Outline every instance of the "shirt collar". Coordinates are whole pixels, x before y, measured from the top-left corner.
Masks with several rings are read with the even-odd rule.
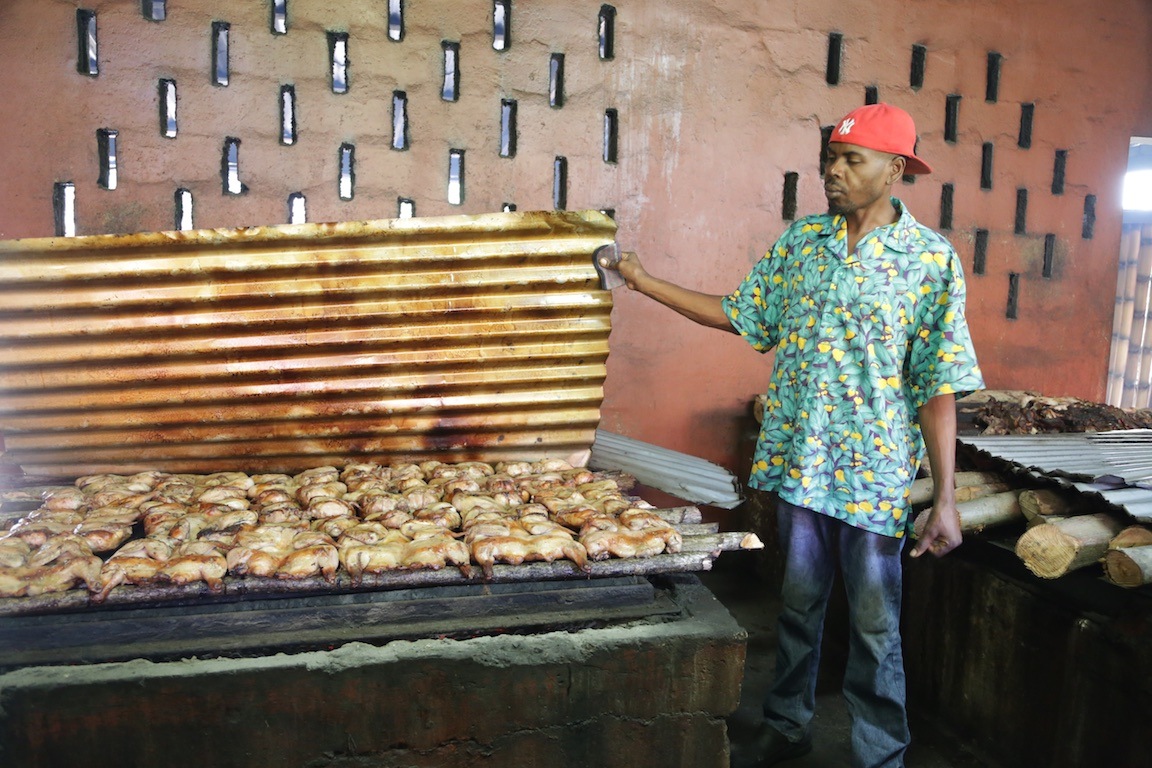
[[[899,215],[898,220],[889,225],[879,228],[878,232],[880,240],[886,247],[898,250],[905,249],[911,243],[917,232],[919,225],[903,203],[897,198],[891,196],[890,200]],[[831,216],[831,225],[825,229],[826,236],[834,236],[846,225],[844,216],[837,214]]]

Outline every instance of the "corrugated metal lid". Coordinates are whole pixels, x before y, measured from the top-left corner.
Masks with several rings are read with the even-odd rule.
[[[1098,496],[1143,522],[1152,522],[1152,430],[1137,429],[1090,433],[1073,433],[971,437],[960,436],[960,442],[987,455],[1012,464],[1036,478],[1050,480],[1082,493]]]
[[[611,293],[600,289],[591,254],[614,239],[615,223],[600,212],[540,212],[0,242],[0,424],[8,460],[30,475],[71,477],[89,472],[206,471],[242,467],[251,471],[288,471],[347,460],[482,459],[586,457],[598,425],[610,329]]]

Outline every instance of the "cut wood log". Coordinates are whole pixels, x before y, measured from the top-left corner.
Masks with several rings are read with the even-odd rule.
[[[1013,490],[1011,485],[1007,483],[987,483],[985,484],[963,486],[955,488],[954,495],[955,501],[958,503],[970,501],[987,496]]]
[[[1015,550],[1017,555],[1031,572],[1042,578],[1053,579],[1099,561],[1108,549],[1108,544],[1124,526],[1123,522],[1108,513],[1075,516],[1058,522],[1047,523],[1030,528],[1018,540]]]
[[[1152,530],[1142,525],[1135,525],[1122,529],[1109,543],[1108,549],[1116,549],[1147,546],[1152,546]]]
[[[1104,560],[1105,573],[1108,580],[1114,584],[1122,587],[1133,588],[1152,583],[1152,544],[1147,546],[1127,547],[1111,549],[1105,553]]]
[[[955,474],[955,485],[957,489],[964,487],[1003,483],[1005,479],[1000,474],[987,472],[960,472]],[[932,477],[926,477],[914,481],[911,488],[910,502],[913,506],[931,503],[933,499],[933,481]]]
[[[988,527],[1005,524],[1022,519],[1018,498],[1019,491],[1006,491],[959,503],[956,506],[960,518],[961,533],[978,533]],[[932,510],[930,507],[917,516],[914,525],[914,531],[917,538],[921,535]]]
[[[1072,504],[1064,495],[1049,489],[1035,489],[1023,491],[1020,496],[1020,506],[1025,517],[1030,520],[1035,518],[1054,515],[1063,516],[1069,516],[1074,513]]]

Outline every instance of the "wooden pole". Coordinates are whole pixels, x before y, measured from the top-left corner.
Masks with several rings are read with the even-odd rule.
[[[1109,514],[1102,513],[1071,517],[1066,519],[1029,528],[1018,540],[1015,551],[1028,569],[1041,578],[1057,578],[1077,569],[1099,561],[1108,549],[1108,543],[1124,526],[1121,521]]]
[[[1010,491],[990,495],[968,501],[956,503],[960,518],[961,533],[978,533],[988,527],[1009,523],[1022,518],[1018,499],[1019,491]],[[916,517],[914,524],[914,533],[918,537],[922,534],[931,511],[930,507]]]
[[[1003,483],[1004,477],[998,473],[984,472],[957,472],[955,476],[955,485],[957,489],[964,487]],[[916,479],[911,486],[910,503],[914,506],[931,503],[933,499],[933,481],[931,477]]]
[[[1025,517],[1030,520],[1039,517],[1055,515],[1062,516],[1068,516],[1074,514],[1071,503],[1060,493],[1047,489],[1037,489],[1020,492],[1020,506]]]
[[[1109,543],[1109,549],[1115,549],[1146,546],[1152,545],[1152,530],[1142,525],[1135,525],[1122,529]]]
[[[1137,587],[1152,583],[1152,545],[1111,549],[1104,555],[1104,567],[1106,576],[1109,581],[1119,586],[1130,588]]]

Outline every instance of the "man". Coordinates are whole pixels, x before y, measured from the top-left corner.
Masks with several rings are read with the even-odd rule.
[[[722,297],[695,292],[649,275],[634,253],[625,254],[617,267],[629,286],[701,324],[741,334],[757,351],[777,350],[750,486],[777,493],[780,543],[785,562],[775,682],[764,703],[764,716],[754,752],[733,764],[765,766],[808,753],[824,613],[836,566],[841,568],[849,602],[850,644],[844,690],[852,720],[853,764],[866,768],[900,766],[909,740],[899,625],[902,544],[911,524],[908,494],[925,445],[933,472],[935,504],[911,556],[946,554],[962,542],[954,496],[955,395],[983,387],[964,315],[965,287],[959,258],[946,239],[918,223],[890,190],[903,175],[930,173],[928,165],[915,156],[916,129],[908,113],[883,103],[854,110],[833,128],[825,158],[824,183],[829,212],[796,221],[730,296]]]

